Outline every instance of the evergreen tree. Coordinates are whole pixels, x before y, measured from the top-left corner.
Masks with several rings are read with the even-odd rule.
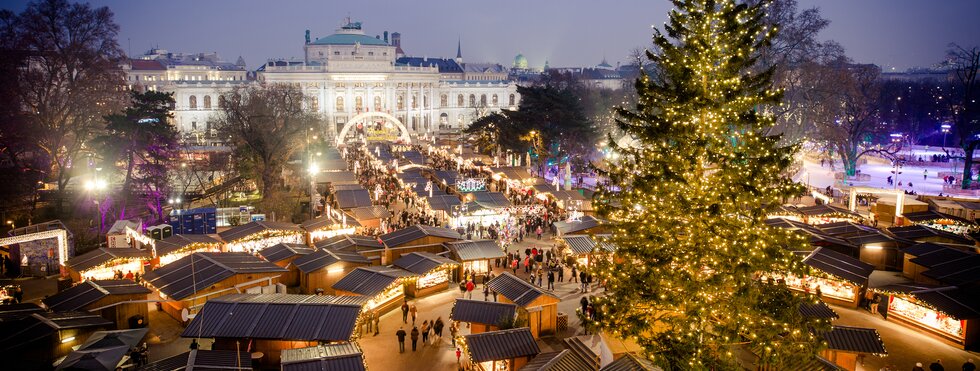
[[[604,173],[617,188],[600,190],[597,195],[600,210],[612,223],[610,241],[618,247],[615,259],[598,263],[596,269],[606,283],[608,293],[596,299],[599,325],[617,337],[635,339],[649,357],[666,369],[739,369],[738,357],[751,351],[761,356],[764,363],[787,365],[813,357],[819,343],[811,330],[823,324],[812,323],[798,314],[799,303],[818,299],[791,292],[784,286],[757,279],[776,271],[802,274],[804,265],[790,251],[807,245],[805,239],[782,229],[769,228],[764,222],[768,210],[779,205],[786,198],[800,194],[804,189],[784,175],[797,148],[780,147],[778,136],[766,136],[775,120],[765,109],[779,104],[780,92],[771,88],[772,68],[757,73],[759,50],[766,47],[777,29],[764,25],[765,3],[750,6],[730,0],[675,0],[664,34],[655,30],[653,39],[657,52],[647,52],[647,56],[657,67],[655,77],[643,73],[635,84],[639,98],[633,109],[619,108],[617,124],[639,144],[624,148],[611,143],[616,154]]]

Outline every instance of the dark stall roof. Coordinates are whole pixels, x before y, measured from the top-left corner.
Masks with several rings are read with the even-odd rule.
[[[362,350],[354,343],[345,343],[341,344],[333,344],[293,349],[283,349],[281,359],[282,371],[311,371],[320,370],[343,371],[361,371],[365,370]]]
[[[953,317],[960,320],[980,318],[980,290],[976,289],[959,289],[955,287],[941,287],[936,288],[914,291],[911,294],[928,306]]]
[[[437,170],[432,173],[437,182],[445,185],[451,187],[455,185],[457,180],[461,175],[455,171],[447,170]]]
[[[495,291],[507,298],[519,306],[527,306],[541,296],[549,296],[554,298],[557,302],[558,298],[552,294],[544,291],[540,288],[530,284],[525,280],[521,279],[506,271],[504,272],[487,283],[491,290]]]
[[[539,354],[529,362],[519,369],[519,371],[571,371],[588,370],[592,368],[577,355],[570,350],[566,349],[561,351],[544,353]]]
[[[354,333],[356,323],[362,309],[361,305],[351,303],[349,298],[330,296],[279,294],[231,294],[208,300],[181,335],[183,337],[268,339],[277,340],[308,341],[350,341]]]
[[[393,262],[394,266],[401,268],[419,275],[424,275],[437,268],[444,265],[453,265],[458,266],[460,263],[453,260],[442,256],[427,252],[413,252],[408,254],[403,255]]]
[[[599,226],[603,222],[589,215],[581,217],[579,221],[559,221],[554,223],[559,232],[564,235],[582,231]]]
[[[592,238],[586,235],[568,235],[561,238],[575,255],[582,255],[591,253],[596,246],[596,242],[592,240]]]
[[[348,165],[346,161],[342,159],[337,158],[321,160],[318,166],[322,171],[327,172],[348,171]]]
[[[78,272],[80,272],[102,265],[116,259],[151,259],[151,254],[149,251],[130,248],[99,248],[90,252],[71,258],[65,264]]]
[[[321,172],[316,175],[316,181],[319,185],[321,183],[344,184],[357,184],[358,182],[356,175],[352,172],[348,171],[324,171],[326,172]]]
[[[814,304],[801,304],[798,309],[799,313],[804,317],[815,318],[836,319],[839,318],[838,314],[823,301],[819,301]]]
[[[338,262],[347,262],[363,264],[371,264],[370,260],[356,252],[352,251],[345,251],[329,249],[319,249],[310,254],[298,258],[291,263],[296,266],[302,273],[311,273],[331,265]]]
[[[484,362],[496,360],[504,360],[516,358],[534,356],[540,353],[540,350],[528,327],[523,328],[486,332],[464,336],[469,351],[470,359],[475,362]]]
[[[857,259],[822,247],[818,247],[802,260],[803,262],[811,267],[861,286],[866,285],[874,267]]]
[[[649,360],[631,353],[626,353],[624,356],[605,366],[600,369],[602,371],[658,371],[662,369],[655,365]]]
[[[179,300],[189,297],[194,293],[215,284],[236,274],[288,272],[288,270],[244,252],[207,253],[199,252],[184,257],[166,265],[146,273],[144,279],[168,297]]]
[[[314,245],[317,249],[344,250],[350,250],[353,246],[353,250],[357,251],[379,249],[383,249],[384,246],[379,242],[377,237],[357,235],[340,235],[315,242]]]
[[[939,237],[947,239],[955,243],[974,245],[974,240],[964,236],[920,225],[913,225],[911,226],[892,227],[887,229],[888,232],[899,238],[914,240],[933,237]]]
[[[507,256],[494,240],[479,240],[477,241],[465,241],[447,242],[443,244],[447,249],[455,253],[458,257],[460,261],[469,261],[502,258]]]
[[[208,235],[190,234],[176,234],[155,242],[156,256],[163,256],[180,250],[192,244],[211,244],[220,246],[223,242]]]
[[[930,268],[934,266],[948,262],[965,258],[975,255],[972,251],[968,251],[964,249],[937,243],[921,243],[902,250],[905,254],[916,257],[909,260],[913,263],[921,265]]]
[[[358,184],[333,184],[332,187],[333,191],[350,190],[367,190],[362,185]]]
[[[300,228],[306,231],[314,231],[336,225],[342,225],[343,223],[342,217],[337,217],[325,215],[322,215],[313,219],[309,219],[300,224]],[[346,222],[348,226],[360,226],[353,217],[348,217]]]
[[[823,204],[819,205],[815,205],[797,208],[798,211],[803,214],[809,216],[816,216],[836,214],[842,214],[856,218],[862,218],[861,215],[844,208],[827,204]]]
[[[460,234],[454,230],[448,228],[436,227],[424,225],[414,225],[379,236],[381,240],[387,247],[395,247],[429,236],[439,237],[458,240],[463,238]]]
[[[875,229],[874,230],[854,235],[846,238],[846,241],[855,245],[863,245],[872,243],[895,242],[899,242],[899,240],[879,230]],[[911,242],[902,240],[901,243]]]
[[[146,328],[138,328],[136,329],[130,329],[106,331],[96,331],[82,344],[79,347],[80,350],[124,346],[128,349],[137,346],[143,339],[150,329]]]
[[[454,207],[461,205],[461,201],[457,196],[453,195],[445,195],[447,194],[437,195],[435,193],[433,197],[425,197],[427,203],[432,210],[436,210],[448,212],[450,213],[454,211]]]
[[[259,251],[259,254],[268,261],[274,263],[299,255],[307,255],[313,253],[313,249],[304,244],[286,243],[279,243]]]
[[[425,157],[420,152],[416,151],[407,151],[400,154],[408,163],[418,165],[425,165]]]
[[[491,325],[496,325],[504,319],[513,319],[515,315],[517,306],[511,303],[492,302],[486,301],[457,298],[451,311],[450,318],[457,321],[476,323]]]
[[[854,235],[877,231],[877,229],[869,226],[867,226],[849,221],[843,221],[841,222],[829,223],[815,226],[819,229],[830,236],[841,237],[848,237]]]
[[[949,220],[958,222],[963,224],[972,225],[975,223],[966,219],[951,215],[932,210],[925,211],[908,213],[903,213],[901,216],[914,223],[926,222],[936,220]]]
[[[817,233],[823,232],[816,227],[815,227],[802,222],[786,218],[780,217],[773,218],[769,218],[764,221],[764,223],[770,226],[775,227],[794,230],[803,230],[812,232]]]
[[[864,328],[844,326],[833,326],[830,331],[821,334],[823,338],[827,341],[828,349],[838,351],[857,353],[864,353],[876,355],[886,355],[887,352],[877,330],[870,328]]]
[[[399,268],[380,266],[369,266],[365,267],[359,267],[352,271],[332,286],[336,290],[341,290],[368,297],[373,297],[379,294],[394,283],[401,280],[403,278],[415,276],[415,274]]]
[[[8,304],[0,305],[0,333],[6,332],[6,326],[11,323],[24,319],[34,313],[44,312],[45,310],[35,303],[17,303],[13,304]]]
[[[490,171],[496,174],[500,174],[509,179],[516,180],[520,180],[529,179],[533,177],[532,175],[527,172],[527,168],[523,167],[491,167]]]
[[[936,280],[945,284],[962,286],[980,282],[980,255],[972,254],[958,259],[948,261],[930,266],[928,270],[922,273],[925,276]]]
[[[371,206],[371,200],[369,191],[365,189],[359,189],[355,190],[340,190],[335,193],[335,198],[340,209],[346,209]]]
[[[489,209],[504,208],[513,206],[512,202],[503,193],[497,192],[474,192],[467,195],[472,197],[474,202],[484,208]]]
[[[385,219],[391,217],[391,213],[384,207],[379,205],[368,206],[353,208],[347,211],[353,218],[355,220]],[[348,218],[348,224],[351,224],[351,218]]]
[[[124,280],[112,280],[84,281],[68,289],[43,299],[42,302],[49,308],[54,311],[71,311],[84,309],[84,307],[110,295],[149,294],[150,290],[130,280],[122,279]]]
[[[75,370],[98,371],[115,371],[120,362],[129,352],[131,348],[124,346],[115,346],[117,347],[82,349],[73,351],[64,358],[54,370]]]
[[[4,332],[0,334],[0,353],[8,352],[25,346],[32,345],[37,341],[52,335],[59,330],[79,328],[94,328],[111,326],[113,322],[105,319],[99,315],[86,312],[70,311],[68,312],[43,312],[33,313],[8,327],[4,325]]]
[[[268,221],[255,221],[240,226],[234,227],[219,233],[219,237],[226,242],[231,242],[248,237],[254,234],[269,230],[276,230],[300,233],[303,231],[295,224],[291,223]]]
[[[199,349],[187,352],[155,362],[146,365],[137,369],[140,371],[171,371],[194,370],[252,370],[250,352],[242,352],[219,350],[207,350]]]
[[[812,246],[839,246],[849,250],[855,250],[857,247],[846,240],[828,235],[818,230],[811,230],[801,229],[799,232],[807,235],[809,241]]]

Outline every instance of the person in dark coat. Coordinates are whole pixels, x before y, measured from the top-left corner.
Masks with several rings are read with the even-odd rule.
[[[417,347],[417,342],[419,338],[420,332],[418,328],[414,326],[411,332],[412,350],[412,352],[416,351]]]
[[[400,353],[404,353],[405,348],[404,345],[406,335],[407,335],[403,328],[400,327],[398,331],[396,333],[397,339],[398,337],[399,347]]]
[[[406,299],[401,307],[402,313],[403,311],[403,323],[407,325],[407,320],[409,311],[409,307],[407,299]]]
[[[944,371],[944,368],[941,362],[941,359],[937,359],[937,360],[929,365],[929,370],[932,371]]]
[[[975,371],[978,369],[977,368],[972,359],[968,359],[962,366],[962,370],[965,371]]]
[[[925,371],[922,365],[922,363],[917,362],[913,368],[912,367],[912,371]]]

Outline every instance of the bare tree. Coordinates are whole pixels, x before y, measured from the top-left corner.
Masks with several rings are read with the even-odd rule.
[[[815,110],[816,137],[835,150],[842,161],[847,176],[855,176],[859,157],[869,153],[890,154],[890,148],[873,147],[864,143],[881,129],[878,118],[878,100],[880,96],[878,78],[881,72],[879,67],[872,65],[851,64],[845,58],[813,70],[819,75],[811,78],[816,99]]]
[[[949,45],[947,64],[950,68],[950,77],[952,81],[950,102],[951,106],[950,110],[956,133],[959,138],[959,146],[963,149],[964,165],[962,180],[962,188],[967,190],[971,187],[973,159],[974,152],[980,143],[980,107],[977,102],[979,93],[977,77],[980,66],[980,47],[964,48],[954,43]]]

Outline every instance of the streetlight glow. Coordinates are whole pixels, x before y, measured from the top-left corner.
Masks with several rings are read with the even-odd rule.
[[[311,164],[308,169],[309,174],[312,175],[319,173],[319,169],[317,165],[315,164]]]

